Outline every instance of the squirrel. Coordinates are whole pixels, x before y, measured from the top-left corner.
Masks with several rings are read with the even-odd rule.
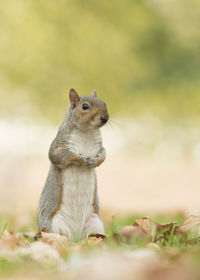
[[[108,121],[109,117],[105,102],[97,98],[96,90],[92,92],[92,96],[79,96],[77,92],[72,88],[69,93],[69,97],[70,103],[66,117],[50,147],[49,152],[49,158],[51,162],[49,173],[40,199],[39,208],[39,231],[58,233],[64,235],[73,240],[78,240],[87,238],[91,233],[105,235],[103,223],[100,215],[95,168],[99,166],[105,159],[106,154],[102,143],[102,139],[100,129]]]

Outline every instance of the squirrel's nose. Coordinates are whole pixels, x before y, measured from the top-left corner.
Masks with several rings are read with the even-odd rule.
[[[101,116],[101,121],[104,125],[108,120],[108,117],[106,116],[102,117]]]

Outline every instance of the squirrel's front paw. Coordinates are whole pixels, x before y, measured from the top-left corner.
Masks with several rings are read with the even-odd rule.
[[[96,167],[100,166],[103,161],[104,163],[105,157],[105,155],[99,155],[97,158]]]
[[[90,157],[86,158],[87,166],[90,167],[96,167],[96,162],[98,161],[94,158],[88,158]]]
[[[95,158],[87,158],[87,165],[90,167],[97,167],[105,160],[105,156],[100,154],[99,153],[96,157],[95,155]]]

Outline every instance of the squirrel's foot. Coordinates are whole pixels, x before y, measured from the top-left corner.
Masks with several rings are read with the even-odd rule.
[[[88,217],[86,221],[86,224],[85,224],[83,232],[84,232],[86,237],[87,237],[91,234],[93,233],[94,234],[100,234],[105,236],[104,226],[103,225],[102,221],[99,216],[95,213],[91,213]]]

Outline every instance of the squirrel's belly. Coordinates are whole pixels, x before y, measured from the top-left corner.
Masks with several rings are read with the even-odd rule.
[[[66,168],[62,172],[62,179],[63,187],[62,202],[59,211],[55,215],[52,221],[52,231],[65,234],[77,237],[75,238],[80,238],[87,218],[89,214],[93,211],[93,206],[92,206],[94,198],[95,186],[96,183],[95,172],[93,168],[81,167],[73,167],[75,166]]]

